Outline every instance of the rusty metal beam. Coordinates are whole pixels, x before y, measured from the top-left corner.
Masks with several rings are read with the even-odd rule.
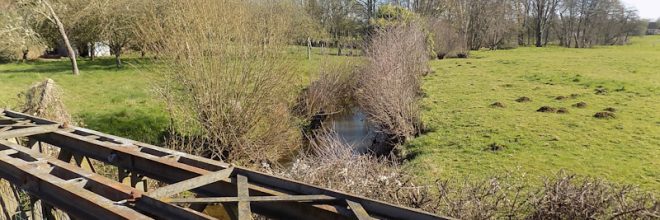
[[[361,204],[348,200],[346,202],[351,209],[355,215],[359,220],[369,220],[374,219],[370,217],[367,211],[363,208]]]
[[[233,171],[233,167],[229,167],[229,168],[211,173],[203,175],[180,182],[156,189],[156,190],[146,193],[150,196],[156,198],[163,198],[171,196],[182,192],[187,191],[206,185],[223,180],[229,178]]]
[[[46,133],[51,132],[52,132],[58,129],[58,125],[44,125],[42,126],[37,126],[25,128],[15,129],[0,132],[0,139],[8,139],[20,137],[24,137],[33,135]]]
[[[317,202],[336,201],[339,199],[324,195],[288,195],[286,196],[252,196],[247,198],[235,197],[217,197],[195,198],[184,198],[164,199],[165,202],[172,203],[197,204],[198,203],[204,204],[225,203],[236,203],[241,201],[258,202],[280,202],[284,201],[299,202]]]
[[[0,175],[5,169],[9,170],[13,169],[3,162],[9,162],[19,166],[27,166],[31,164],[41,164],[41,167],[37,166],[31,170],[26,170],[22,174],[26,183],[22,186],[32,186],[32,184],[47,184],[42,181],[35,182],[28,176],[33,175],[48,181],[48,184],[53,184],[66,188],[53,195],[47,194],[51,191],[43,192],[41,185],[35,188],[28,187],[24,189],[52,205],[83,219],[148,219],[152,216],[161,219],[214,219],[201,213],[169,204],[145,195],[135,189],[113,181],[107,178],[83,169],[72,164],[42,155],[35,151],[6,141],[0,141],[0,152],[16,152],[13,156],[9,154],[0,155]],[[65,197],[65,194],[58,194],[67,190],[71,193],[87,196],[82,198],[74,197]],[[48,198],[62,196],[63,200],[53,200]],[[15,184],[23,184],[23,182],[16,182],[9,180]],[[145,215],[138,212],[149,213]]]
[[[248,181],[247,177],[246,177],[242,175],[237,175],[237,180],[238,184],[237,186],[238,194],[238,198],[242,199],[238,202],[238,216],[239,220],[251,220],[252,218],[252,213],[250,204],[249,200],[247,200],[249,197]]]
[[[32,135],[31,137],[76,154],[83,155],[125,169],[140,173],[150,178],[172,184],[192,178],[228,168],[228,164],[125,139],[82,128],[72,128],[73,132],[60,130],[54,132]],[[385,203],[365,198],[318,187],[291,180],[281,178],[240,167],[234,169],[236,174],[244,176],[251,181],[247,185],[251,196],[321,195],[325,195],[343,200],[349,200],[361,205],[371,217],[391,219],[451,219],[421,211]],[[292,219],[304,219],[313,216],[317,219],[350,219],[355,218],[355,214],[344,205],[326,205],[292,202],[261,203],[250,204],[252,209],[257,213],[272,217]],[[237,195],[237,184],[236,179],[225,180],[191,190],[204,197],[224,197]],[[3,111],[7,117],[26,118],[38,124],[55,124],[57,123],[10,111]]]
[[[127,207],[115,205],[113,201],[86,190],[78,179],[73,179],[69,181],[58,178],[50,173],[52,168],[49,166],[40,166],[40,164],[13,157],[19,153],[12,155],[0,155],[0,177],[9,181],[22,189],[46,202],[55,206],[66,212],[70,215],[82,219],[93,219],[104,216],[108,219],[150,219],[149,217]]]

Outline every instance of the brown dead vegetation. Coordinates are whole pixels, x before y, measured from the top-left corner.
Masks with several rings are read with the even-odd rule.
[[[422,76],[428,69],[428,57],[426,53],[426,37],[419,25],[414,23],[377,30],[371,40],[370,45],[366,48],[367,66],[356,76],[357,86],[355,94],[357,102],[372,122],[380,127],[381,131],[391,136],[397,140],[405,140],[419,133],[422,128],[418,101],[421,93],[420,81]]]
[[[580,178],[562,171],[546,179],[542,185],[529,184],[524,175],[513,175],[501,176],[484,179],[439,179],[430,185],[419,185],[395,163],[386,159],[356,154],[348,146],[343,144],[334,133],[327,130],[316,135],[320,136],[314,144],[310,153],[297,158],[293,166],[288,169],[279,171],[281,175],[305,182],[410,207],[461,219],[618,219],[652,219],[660,215],[660,205],[653,194],[643,192],[632,186],[625,186],[609,183],[599,179]]]

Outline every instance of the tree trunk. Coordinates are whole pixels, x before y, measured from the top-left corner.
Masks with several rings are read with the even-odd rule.
[[[120,54],[119,53],[115,53],[115,59],[116,67],[119,68],[122,66],[122,62],[120,58]]]
[[[311,57],[312,53],[311,55],[312,49],[311,39],[309,36],[307,39],[307,56],[308,60],[311,60]]]
[[[536,47],[540,47],[544,46],[542,44],[543,34],[543,30],[541,26],[542,22],[541,23],[541,18],[539,17],[537,22],[536,33],[535,32],[536,38]]]
[[[66,46],[68,55],[71,61],[73,75],[79,75],[79,71],[76,59],[76,55],[75,52],[72,47],[69,40],[64,27],[52,7],[48,2],[47,0],[43,0],[44,5],[48,8],[55,23],[56,24]]]
[[[26,49],[22,51],[22,61],[23,63],[27,62],[29,50],[27,49]]]
[[[90,43],[90,59],[93,61],[94,60],[96,55],[95,52],[95,43]]]

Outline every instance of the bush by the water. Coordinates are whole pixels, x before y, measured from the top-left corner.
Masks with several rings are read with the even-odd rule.
[[[425,51],[426,47],[426,38],[419,25],[413,23],[405,25],[397,26],[377,30],[366,50],[367,65],[357,76],[357,87],[355,96],[360,107],[365,111],[372,122],[379,126],[381,130],[397,139],[407,139],[418,133],[421,128],[420,111],[418,102],[421,91],[420,85],[422,76],[428,69],[428,57]]]

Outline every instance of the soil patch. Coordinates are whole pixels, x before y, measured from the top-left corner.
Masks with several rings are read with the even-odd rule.
[[[603,109],[603,111],[612,112],[612,113],[617,112],[617,109],[616,109],[612,107],[608,107],[608,108]]]
[[[557,109],[553,107],[547,106],[543,106],[536,111],[538,112],[553,113],[557,112]]]
[[[587,107],[587,103],[583,102],[579,102],[577,103],[572,105],[573,107],[580,108],[585,108]]]
[[[595,94],[600,95],[604,95],[608,94],[608,90],[604,88],[596,88],[595,90]]]
[[[525,102],[531,102],[531,99],[529,97],[523,96],[524,97],[520,97],[514,101],[518,102],[522,102],[520,103]]]
[[[557,112],[559,114],[567,114],[569,113],[568,109],[567,109],[563,107],[562,107],[558,109]]]
[[[495,152],[503,150],[506,146],[504,145],[499,144],[495,143],[493,143],[489,145],[487,145],[489,146],[485,149],[489,151]]]
[[[503,103],[499,102],[495,102],[491,104],[490,107],[497,108],[504,108],[506,107]]]
[[[557,96],[556,98],[555,96],[555,100],[563,100],[568,98],[564,96]]]
[[[612,112],[597,112],[594,116],[595,118],[604,119],[612,119],[616,118],[616,115]]]
[[[574,94],[576,93],[572,94],[571,93],[570,98],[574,99],[580,96],[578,95],[580,94]]]

